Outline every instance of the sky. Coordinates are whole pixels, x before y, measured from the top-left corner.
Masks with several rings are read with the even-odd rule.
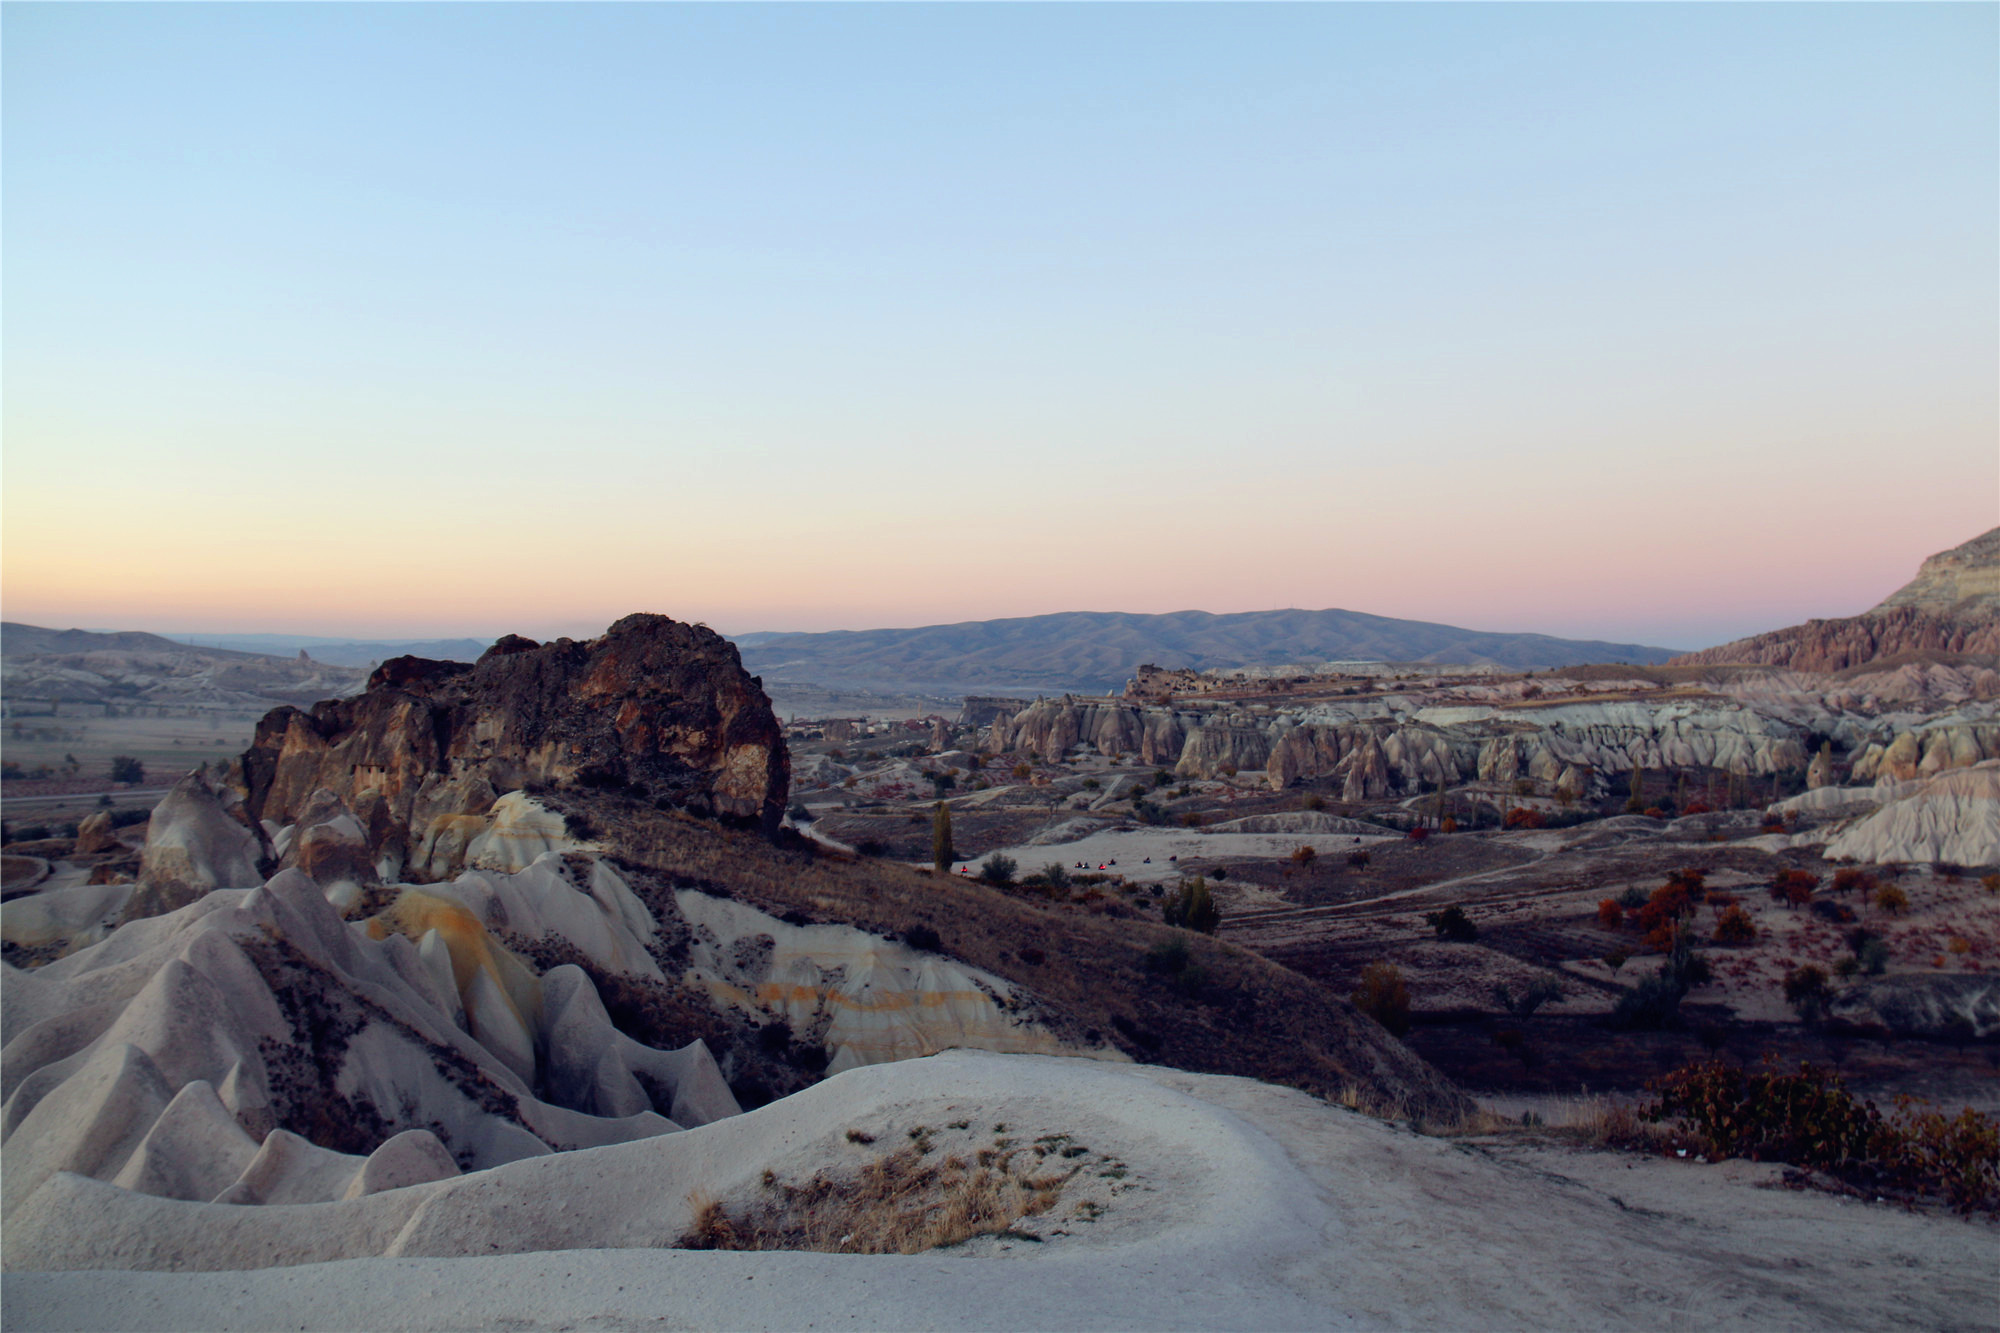
[[[2000,524],[2000,8],[1992,5],[3,5],[0,14],[0,603],[7,619],[54,626],[386,636],[590,633],[637,609],[743,632],[916,625],[1060,611],[1319,608],[1686,648],[1873,605],[1929,555]]]

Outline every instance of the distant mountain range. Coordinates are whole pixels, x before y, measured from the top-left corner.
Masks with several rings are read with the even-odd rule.
[[[1487,632],[1340,610],[1283,610],[1219,615],[1198,611],[1154,615],[1110,612],[1078,612],[902,629],[808,633],[760,633],[735,636],[746,666],[770,681],[805,681],[880,690],[1096,692],[1121,688],[1141,664],[1200,669],[1348,660],[1485,664],[1524,669],[1591,663],[1660,664],[1674,655],[1673,650],[1643,645],[1571,640],[1536,634]]]
[[[1100,692],[1121,689],[1141,664],[1200,669],[1348,660],[1485,664],[1524,669],[1592,663],[1659,664],[1673,655],[1672,649],[1528,634],[1487,632],[1340,610],[1285,610],[1218,615],[1199,610],[1157,615],[1111,612],[1078,612],[901,629],[807,633],[762,632],[734,636],[746,666],[771,682],[794,682],[825,687],[932,694]],[[28,681],[18,670],[25,658],[106,653],[187,659],[178,671],[279,660],[296,669],[301,649],[315,665],[360,669],[398,655],[475,661],[491,641],[466,638],[395,641],[346,640],[273,634],[196,634],[171,637],[141,632],[101,633],[11,624],[0,626],[0,649],[14,666],[9,682],[17,693]]]
[[[269,634],[226,634],[196,633],[173,636],[179,643],[293,657],[302,650],[315,661],[336,665],[365,667],[397,656],[412,655],[431,659],[474,662],[494,640],[470,638],[377,641]]]
[[[162,635],[134,631],[102,633],[74,629],[60,630],[11,622],[0,625],[0,689],[11,706],[46,704],[146,705],[258,710],[281,704],[307,704],[360,689],[368,673],[360,668],[289,656],[184,644]]]

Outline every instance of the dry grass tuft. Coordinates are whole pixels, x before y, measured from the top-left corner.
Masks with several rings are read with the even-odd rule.
[[[1635,1105],[1601,1096],[1582,1096],[1551,1099],[1539,1109],[1515,1118],[1482,1106],[1454,1124],[1433,1126],[1433,1132],[1455,1137],[1511,1137],[1553,1141],[1589,1147],[1663,1151],[1672,1146],[1674,1136],[1662,1126],[1644,1120]]]
[[[1008,1233],[1020,1219],[1045,1213],[1057,1203],[1063,1186],[1081,1165],[1035,1175],[1044,1156],[1020,1149],[995,1154],[981,1153],[975,1166],[956,1156],[931,1164],[914,1145],[875,1160],[850,1177],[818,1173],[801,1185],[767,1182],[768,1195],[734,1216],[715,1198],[700,1191],[690,1196],[694,1219],[678,1248],[733,1250],[797,1250],[853,1254],[918,1253],[988,1234]]]

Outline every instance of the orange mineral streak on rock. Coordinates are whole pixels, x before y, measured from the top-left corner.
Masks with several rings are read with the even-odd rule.
[[[366,924],[370,938],[381,939],[395,931],[420,944],[434,930],[449,953],[453,983],[464,1009],[470,1034],[497,1052],[519,1071],[524,1053],[527,1067],[523,1077],[533,1078],[533,1036],[540,1026],[542,1001],[540,980],[530,966],[492,938],[482,923],[461,904],[420,890],[406,889],[392,906]]]
[[[1113,1050],[1081,1051],[1066,1047],[1032,1015],[1032,1005],[1006,981],[960,962],[845,925],[791,925],[737,902],[714,899],[688,889],[675,897],[699,935],[687,979],[706,988],[718,1005],[783,1019],[796,1038],[822,1044],[830,1056],[829,1072],[927,1055],[958,1046],[1006,1052],[1081,1054],[1120,1059]]]

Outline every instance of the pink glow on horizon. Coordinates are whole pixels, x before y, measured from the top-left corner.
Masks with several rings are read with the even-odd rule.
[[[1923,557],[1977,534],[1970,524],[1930,536],[1915,530],[1867,549],[1846,543],[1811,553],[1810,533],[1776,532],[1757,544],[1701,545],[1659,557],[1641,555],[1637,574],[1618,567],[1625,548],[1603,533],[1574,556],[1559,541],[1512,542],[1487,554],[1464,546],[1362,560],[1335,554],[1318,572],[1302,566],[1302,550],[1171,560],[1150,580],[1100,568],[1069,569],[1061,556],[1016,559],[976,583],[977,567],[927,568],[919,562],[860,584],[802,557],[796,570],[698,571],[697,577],[670,580],[569,558],[539,568],[531,560],[510,579],[490,569],[432,569],[417,581],[394,559],[314,588],[315,563],[268,567],[261,579],[194,580],[184,568],[78,560],[55,567],[9,559],[6,577],[5,618],[35,624],[180,632],[277,632],[364,638],[592,634],[630,610],[650,610],[711,624],[727,633],[896,627],[1085,610],[1157,613],[1197,609],[1218,613],[1328,607],[1459,626],[1691,649],[1812,618],[1859,614],[1909,580]]]

